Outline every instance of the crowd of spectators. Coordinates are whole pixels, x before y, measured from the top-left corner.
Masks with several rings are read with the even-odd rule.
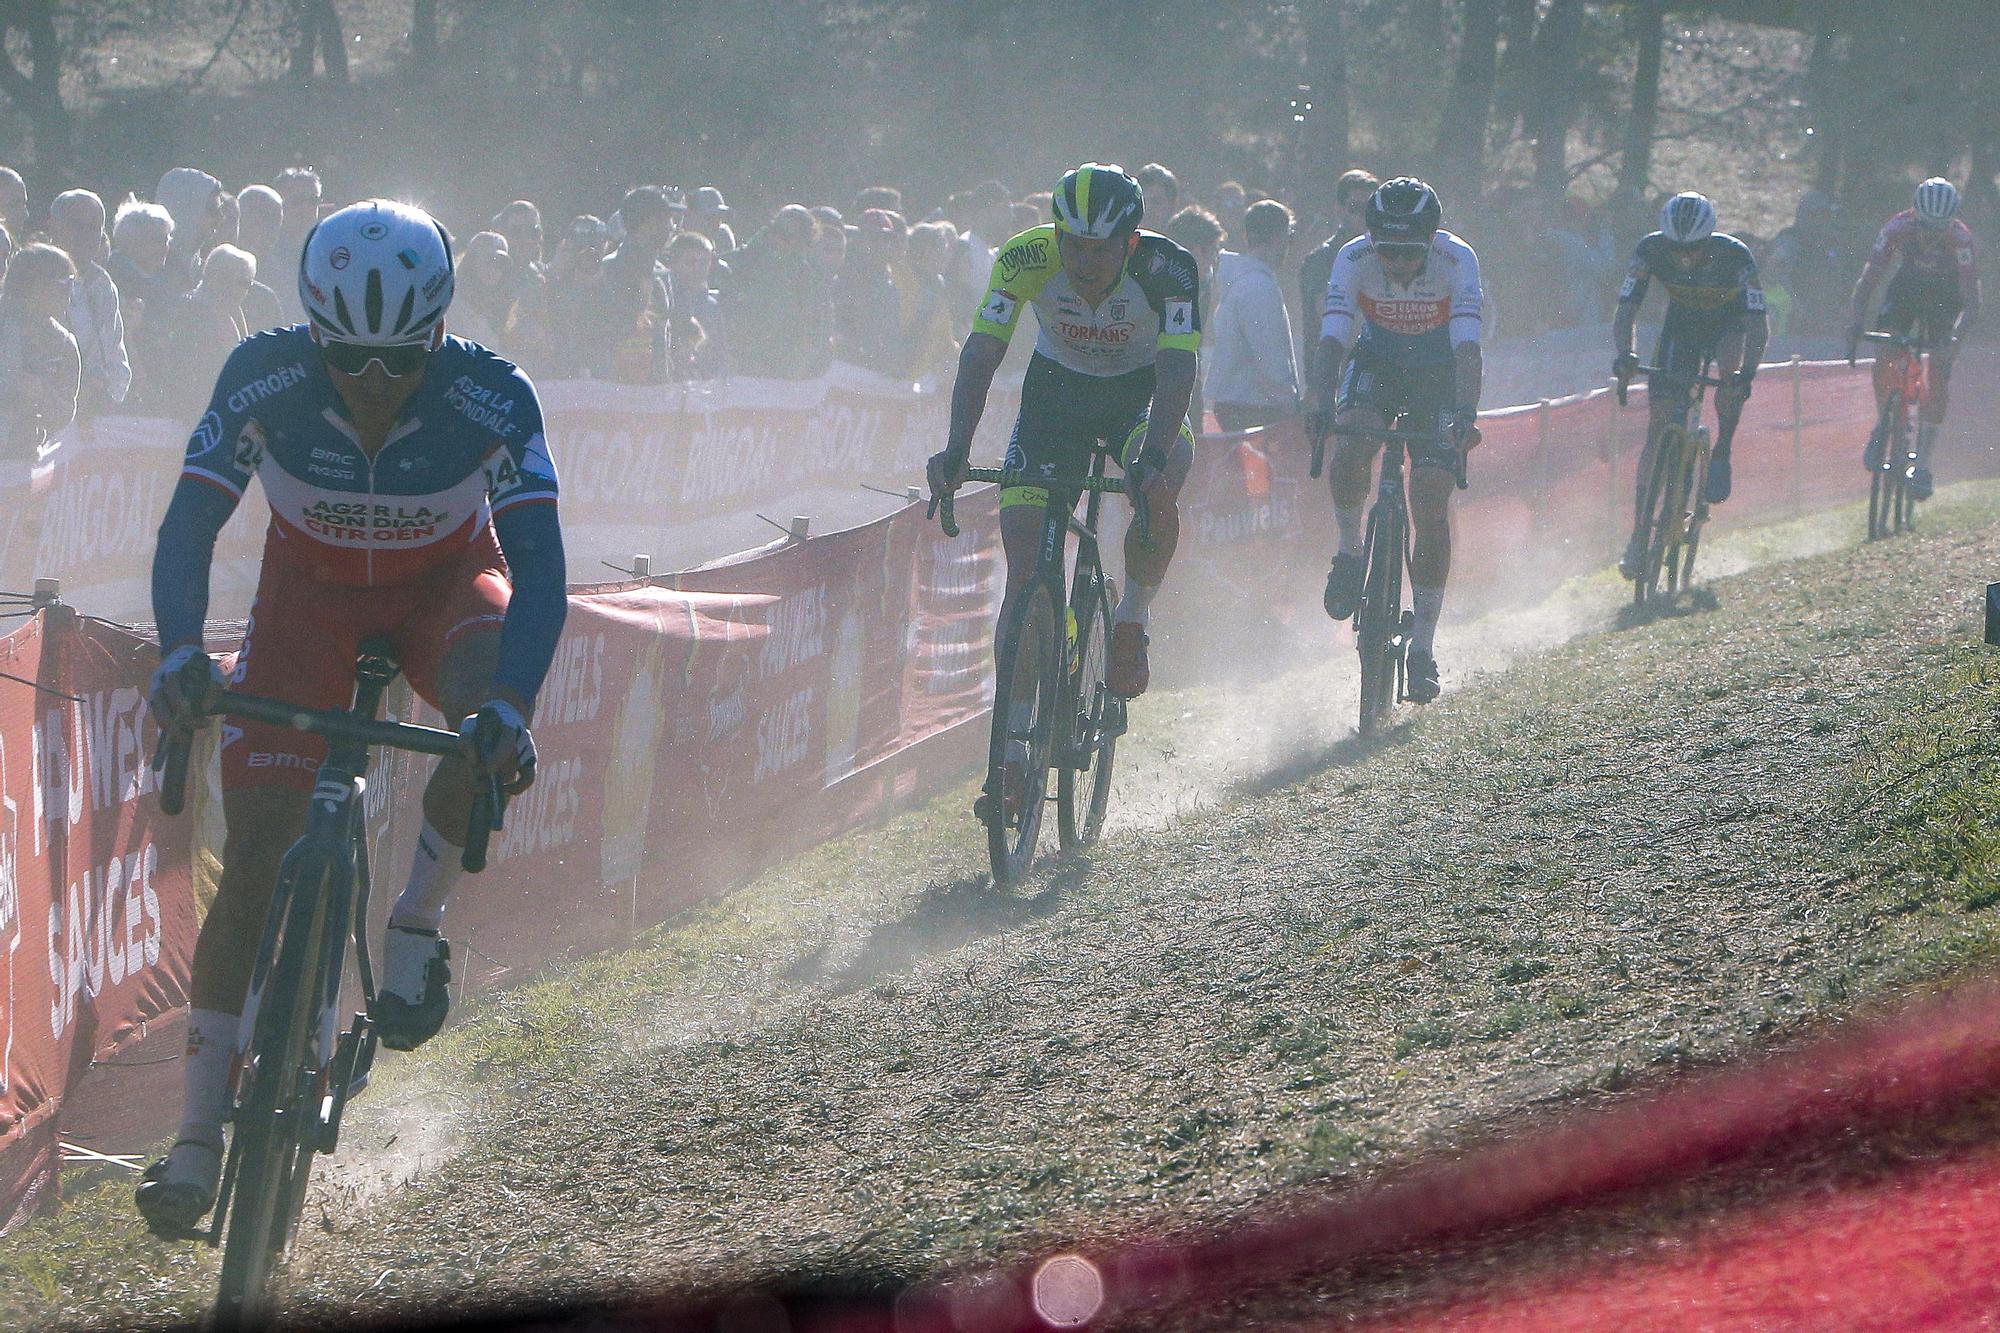
[[[513,200],[478,227],[453,218],[460,288],[448,325],[545,377],[651,384],[744,375],[805,380],[841,361],[902,383],[947,382],[998,245],[1049,216],[1048,192],[1020,195],[989,179],[916,215],[893,186],[865,187],[846,204],[787,202],[756,222],[738,217],[719,187],[633,186],[600,214],[576,214],[545,232],[543,211],[531,200]],[[168,170],[147,199],[128,197],[113,209],[87,188],[61,192],[38,217],[21,176],[0,166],[0,260],[13,256],[0,295],[0,450],[19,458],[73,418],[120,412],[193,417],[227,352],[247,333],[301,319],[293,268],[310,225],[330,207],[316,173],[298,166],[235,190],[194,166]],[[1195,200],[1166,166],[1140,167],[1148,223],[1194,253],[1203,273],[1204,401],[1227,427],[1269,422],[1296,411],[1307,375],[1302,372],[1335,250],[1360,232],[1376,176],[1357,167],[1333,179],[1324,216],[1301,219],[1290,203],[1227,180]],[[1510,336],[1599,324],[1608,318],[1638,215],[1620,218],[1578,196],[1564,200],[1553,215],[1524,192],[1502,192],[1451,213],[1450,225],[1479,249],[1490,302]],[[1824,195],[1807,191],[1793,224],[1770,241],[1745,236],[1764,261],[1776,333],[1832,333],[1841,323],[1861,244]]]

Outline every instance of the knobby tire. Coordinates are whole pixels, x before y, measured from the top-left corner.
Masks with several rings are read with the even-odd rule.
[[[272,1276],[287,1247],[303,1203],[311,1156],[306,1121],[314,1109],[311,1050],[318,1039],[317,1002],[324,988],[328,956],[325,866],[308,871],[320,881],[291,893],[275,959],[260,995],[251,1046],[256,1058],[248,1091],[240,1098],[230,1147],[237,1175],[230,1199],[216,1313],[220,1328],[260,1326],[270,1318]]]
[[[1668,431],[1662,431],[1655,447],[1642,500],[1637,509],[1639,528],[1637,535],[1642,553],[1640,568],[1634,578],[1634,605],[1642,605],[1656,593],[1660,574],[1661,547],[1656,516],[1668,474],[1670,440]]]
[[[1058,835],[1063,852],[1072,852],[1095,841],[1101,832],[1109,800],[1117,731],[1106,726],[1112,710],[1123,707],[1112,700],[1104,684],[1111,624],[1110,616],[1111,588],[1100,572],[1093,570],[1091,576],[1080,576],[1073,606],[1077,624],[1070,733],[1064,740],[1070,762],[1062,763],[1057,776]]]
[[[1871,539],[1885,537],[1903,528],[1906,485],[1901,471],[1907,447],[1902,398],[1899,390],[1892,390],[1885,402],[1879,424],[1882,443],[1882,457],[1872,471],[1869,516],[1869,535]]]
[[[1666,590],[1670,595],[1676,588],[1680,552],[1685,542],[1690,494],[1691,464],[1689,442],[1684,427],[1676,425],[1662,431],[1656,466],[1660,482],[1658,504],[1652,515],[1652,538],[1646,564],[1648,598],[1657,595],[1662,577],[1667,578]]]
[[[1065,637],[1048,584],[1039,577],[1023,591],[1003,623],[1004,656],[996,674],[986,790],[990,803],[987,812],[989,857],[994,881],[1001,885],[1014,885],[1025,877],[1034,859],[1045,801],[1059,693],[1059,652]],[[1005,804],[1004,772],[1009,740],[1026,739],[1028,752],[1018,815],[1010,819]],[[1017,702],[1025,703],[1031,723],[1026,737],[1012,736],[1009,725]]]
[[[1705,488],[1708,463],[1711,456],[1710,441],[1705,428],[1697,428],[1691,435],[1689,479],[1691,491],[1686,543],[1681,553],[1678,586],[1685,589],[1692,586],[1692,572],[1709,509]]]
[[[1356,615],[1357,648],[1360,658],[1359,734],[1372,737],[1393,706],[1396,680],[1396,666],[1392,645],[1400,621],[1403,547],[1402,517],[1396,506],[1377,504],[1369,520],[1366,540],[1363,597]]]

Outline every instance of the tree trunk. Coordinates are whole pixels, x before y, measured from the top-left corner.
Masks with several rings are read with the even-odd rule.
[[[342,24],[332,0],[294,0],[293,12],[296,31],[288,74],[291,80],[302,83],[309,82],[313,74],[316,52],[329,80],[338,83],[348,82],[348,61]]]
[[[414,72],[425,75],[435,72],[438,56],[437,0],[413,0],[411,23],[411,65]]]
[[[1505,42],[1499,60],[1496,97],[1500,121],[1509,128],[1525,115],[1525,107],[1529,101],[1528,86],[1532,70],[1533,41],[1536,27],[1537,0],[1501,0],[1501,34]]]
[[[1450,89],[1447,94],[1437,142],[1437,176],[1441,186],[1455,196],[1468,199],[1478,196],[1482,189],[1486,138],[1492,111],[1500,31],[1501,0],[1462,0],[1464,31]]]
[[[33,172],[39,178],[66,172],[70,164],[73,122],[61,95],[63,52],[55,21],[53,0],[8,6],[13,16],[0,19],[0,89],[21,111],[32,126],[35,150]],[[26,39],[29,68],[23,71],[6,48],[5,38],[18,32]],[[26,239],[15,237],[17,245]]]
[[[1574,80],[1576,53],[1583,15],[1583,0],[1554,0],[1535,35],[1532,95],[1523,117],[1534,138],[1534,187],[1537,193],[1551,201],[1559,199],[1567,189],[1566,156],[1567,132],[1574,114]]]
[[[1350,165],[1350,127],[1345,44],[1341,3],[1336,0],[1320,0],[1308,21],[1307,37],[1308,53],[1307,77],[1311,86],[1313,107],[1300,136],[1301,161],[1294,165],[1299,186],[1297,196],[1308,209],[1330,217],[1333,206],[1333,188],[1336,177]]]
[[[1633,13],[1637,49],[1635,79],[1615,195],[1628,203],[1645,199],[1650,192],[1652,150],[1657,124],[1664,23],[1664,0],[1640,0]]]
[[[1842,89],[1847,73],[1836,53],[1838,35],[1833,15],[1821,11],[1806,66],[1805,85],[1808,124],[1812,132],[1812,187],[1832,196],[1836,193],[1839,182],[1843,139],[1839,124],[1844,114]]]

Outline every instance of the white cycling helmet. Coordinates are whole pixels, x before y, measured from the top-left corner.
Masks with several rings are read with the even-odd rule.
[[[1916,188],[1913,200],[1913,210],[1920,221],[1929,227],[1944,227],[1956,216],[1959,206],[1959,193],[1950,181],[1942,177],[1932,177],[1920,183]]]
[[[427,341],[452,301],[455,265],[443,226],[421,208],[378,198],[349,205],[320,220],[307,235],[300,262],[299,295],[312,325],[327,339],[370,346],[389,346]]]
[[[1715,208],[1707,196],[1694,192],[1682,192],[1669,199],[1662,209],[1659,228],[1668,241],[1677,245],[1692,245],[1705,240],[1713,234],[1717,219]]]

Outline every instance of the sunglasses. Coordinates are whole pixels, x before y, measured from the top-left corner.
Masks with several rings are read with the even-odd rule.
[[[1403,242],[1378,242],[1373,246],[1377,253],[1385,259],[1400,259],[1404,260],[1419,259],[1426,255],[1431,247],[1426,243]]]
[[[378,346],[331,340],[320,343],[321,357],[329,368],[342,374],[356,376],[363,374],[371,363],[379,361],[388,377],[400,378],[421,368],[427,361],[430,351],[428,342]]]

